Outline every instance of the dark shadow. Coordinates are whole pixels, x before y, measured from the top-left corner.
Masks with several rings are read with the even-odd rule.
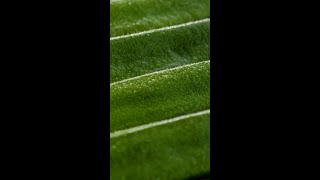
[[[206,180],[210,179],[210,172],[205,172],[207,173],[204,173],[194,176],[186,178],[185,180]]]

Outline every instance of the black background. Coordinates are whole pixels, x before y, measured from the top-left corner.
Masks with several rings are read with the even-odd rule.
[[[3,34],[5,40],[3,48],[3,76],[2,87],[7,91],[3,95],[3,108],[2,127],[4,131],[2,148],[5,152],[1,161],[4,165],[3,173],[10,179],[91,179],[109,179],[109,171],[109,88],[109,2],[100,0],[86,1],[71,0],[63,1],[44,1],[12,2],[1,7],[6,10],[4,14],[5,24],[2,24]]]
[[[109,1],[96,0],[92,1],[61,1],[35,1],[13,2],[3,5],[2,36],[2,104],[2,151],[3,175],[8,175],[9,179],[25,178],[40,179],[108,179],[109,175],[109,85]],[[316,115],[317,109],[316,102],[317,66],[311,61],[316,59],[317,46],[312,45],[316,40],[316,33],[313,6],[283,2],[255,1],[211,1],[211,28],[212,96],[212,179],[222,179],[241,178],[248,179],[302,177],[314,175],[316,166],[312,162],[316,162]]]
[[[275,2],[267,1],[211,1],[212,33],[212,77],[213,81],[212,104],[214,109],[212,127],[212,179],[232,179],[236,178],[251,179],[279,179],[298,178],[303,179],[318,176],[315,170],[318,166],[313,163],[318,161],[316,144],[317,130],[316,120],[318,116],[316,103],[318,99],[316,84],[317,74],[315,59],[319,59],[315,43],[318,39],[316,34],[317,30],[315,23],[316,11],[313,5],[308,3],[280,1]]]

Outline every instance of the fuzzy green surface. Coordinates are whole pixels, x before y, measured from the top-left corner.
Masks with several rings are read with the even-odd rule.
[[[110,83],[152,72],[196,62],[204,61],[210,59],[210,21],[206,21],[201,23],[169,30],[127,38],[114,40],[110,42]]]
[[[129,81],[111,86],[110,101],[110,132],[121,129],[132,127],[181,115],[208,109],[210,108],[210,61],[206,61],[194,65],[181,68],[159,74],[156,74]]]
[[[112,37],[134,33],[143,31],[187,22],[206,18],[210,17],[210,0],[143,0],[110,0],[110,37]]]
[[[122,137],[111,139],[110,144],[110,160],[111,180],[131,180],[164,179],[168,180],[175,179],[185,179],[199,176],[210,173],[210,114],[200,116],[187,119],[155,128],[151,128],[137,133]]]

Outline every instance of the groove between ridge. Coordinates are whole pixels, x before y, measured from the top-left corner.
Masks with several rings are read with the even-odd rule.
[[[208,61],[204,61],[196,63],[189,64],[180,66],[173,68],[162,70],[146,74],[130,78],[115,82],[110,84],[110,87],[114,85],[123,83],[133,80],[139,79],[143,77],[151,76],[152,75],[159,74],[175,70],[180,69],[187,67],[188,67],[199,64],[203,64],[210,63],[210,60],[206,60]]]
[[[207,114],[210,114],[210,109],[206,110],[198,112],[185,115],[180,116],[173,118],[164,120],[151,123],[135,127],[123,130],[117,131],[110,133],[110,139],[122,136],[133,133],[137,132],[154,127],[158,126],[175,122],[193,117],[199,116]]]
[[[205,22],[209,22],[210,20],[210,18],[207,18],[205,19],[194,21],[189,22],[177,25],[169,26],[157,29],[156,29],[145,31],[140,32],[126,35],[114,37],[111,37],[110,40],[111,41],[115,40],[122,39],[130,37],[141,36],[141,35],[150,34],[150,33],[162,31],[169,30],[173,29],[187,26],[195,24],[197,24]]]

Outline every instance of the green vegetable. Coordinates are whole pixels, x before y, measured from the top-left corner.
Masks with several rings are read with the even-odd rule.
[[[121,83],[113,85],[111,85],[110,112],[110,131],[112,132],[116,130],[123,129],[155,121],[157,121],[193,112],[204,110],[210,108],[210,61],[206,61],[200,63],[172,70],[166,71],[162,73],[146,76]]]
[[[140,132],[117,138],[111,139],[110,146],[110,165],[111,179],[118,180],[138,180],[161,179],[183,179],[200,176],[204,174],[209,174],[210,170],[210,115],[204,115],[169,124],[149,129]]]
[[[110,0],[110,7],[110,103],[110,178],[114,180],[185,179],[201,177],[209,178],[210,170],[210,50],[210,0]]]
[[[198,23],[174,29],[161,31],[123,39],[111,40],[110,46],[110,81],[113,82],[140,75],[148,73],[178,66],[202,61],[210,59],[210,20],[206,20]]]
[[[134,33],[173,25],[180,24],[201,19],[210,18],[210,0],[143,0],[110,0],[110,37],[112,37]]]

